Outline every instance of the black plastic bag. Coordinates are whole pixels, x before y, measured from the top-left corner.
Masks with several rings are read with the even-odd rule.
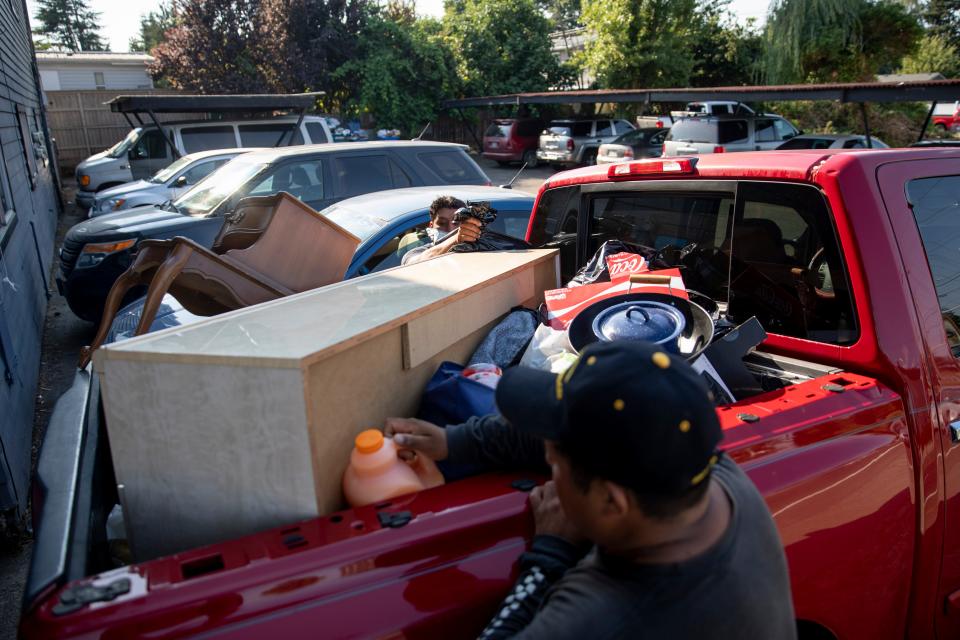
[[[495,232],[488,229],[483,231],[478,239],[474,242],[467,242],[454,245],[451,249],[452,252],[502,251],[507,250],[529,249],[533,246],[523,240]]]
[[[623,252],[637,254],[649,261],[657,254],[656,250],[650,247],[617,240],[607,240],[600,247],[586,265],[579,270],[566,286],[573,287],[601,282],[609,282],[610,278],[607,263],[607,257]]]

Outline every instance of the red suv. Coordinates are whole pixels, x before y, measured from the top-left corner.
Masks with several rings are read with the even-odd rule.
[[[483,157],[495,161],[502,166],[515,162],[527,163],[529,168],[537,167],[538,161],[536,153],[539,142],[539,134],[543,127],[543,121],[535,119],[525,119],[508,118],[494,120],[485,131],[483,139]]]

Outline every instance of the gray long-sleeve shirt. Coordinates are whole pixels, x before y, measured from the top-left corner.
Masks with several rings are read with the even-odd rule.
[[[567,541],[551,536],[535,536],[530,550],[521,556],[518,581],[480,637],[485,639],[643,638],[796,639],[796,629],[785,556],[772,517],[755,486],[733,462],[723,455],[713,471],[713,478],[722,486],[732,505],[731,521],[721,540],[705,553],[686,562],[673,564],[639,564],[593,549],[582,559],[582,551]],[[448,428],[448,448],[450,461],[479,464],[492,468],[545,469],[542,441],[515,430],[500,416],[485,416]]]

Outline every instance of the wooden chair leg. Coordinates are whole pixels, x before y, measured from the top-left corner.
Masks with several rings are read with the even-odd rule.
[[[91,345],[81,348],[78,367],[83,370],[92,359],[92,353],[102,345],[114,320],[125,295],[135,286],[148,284],[152,277],[154,269],[163,262],[170,252],[170,246],[160,246],[146,245],[136,254],[133,264],[115,281],[108,295],[97,333]]]
[[[92,353],[102,345],[111,327],[122,300],[129,290],[135,286],[146,284],[150,280],[148,272],[136,272],[128,269],[115,281],[108,295],[98,330],[91,344],[81,348],[78,367],[83,370],[92,359]]]
[[[176,278],[180,274],[192,255],[193,251],[188,245],[177,244],[163,263],[158,267],[149,287],[139,322],[134,335],[142,335],[148,331],[156,316],[163,298]]]

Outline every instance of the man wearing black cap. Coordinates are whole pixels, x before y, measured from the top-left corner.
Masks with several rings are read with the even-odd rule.
[[[796,631],[786,564],[774,523],[759,493],[746,476],[716,449],[723,434],[703,380],[683,361],[647,343],[619,342],[591,345],[576,363],[561,376],[522,367],[506,371],[495,396],[501,413],[443,429],[418,420],[388,419],[387,431],[399,445],[439,460],[481,463],[498,468],[536,465],[544,452],[553,480],[530,494],[538,532],[529,551],[521,556],[519,581],[480,637],[485,638],[796,638]],[[594,544],[581,561],[584,540]]]

